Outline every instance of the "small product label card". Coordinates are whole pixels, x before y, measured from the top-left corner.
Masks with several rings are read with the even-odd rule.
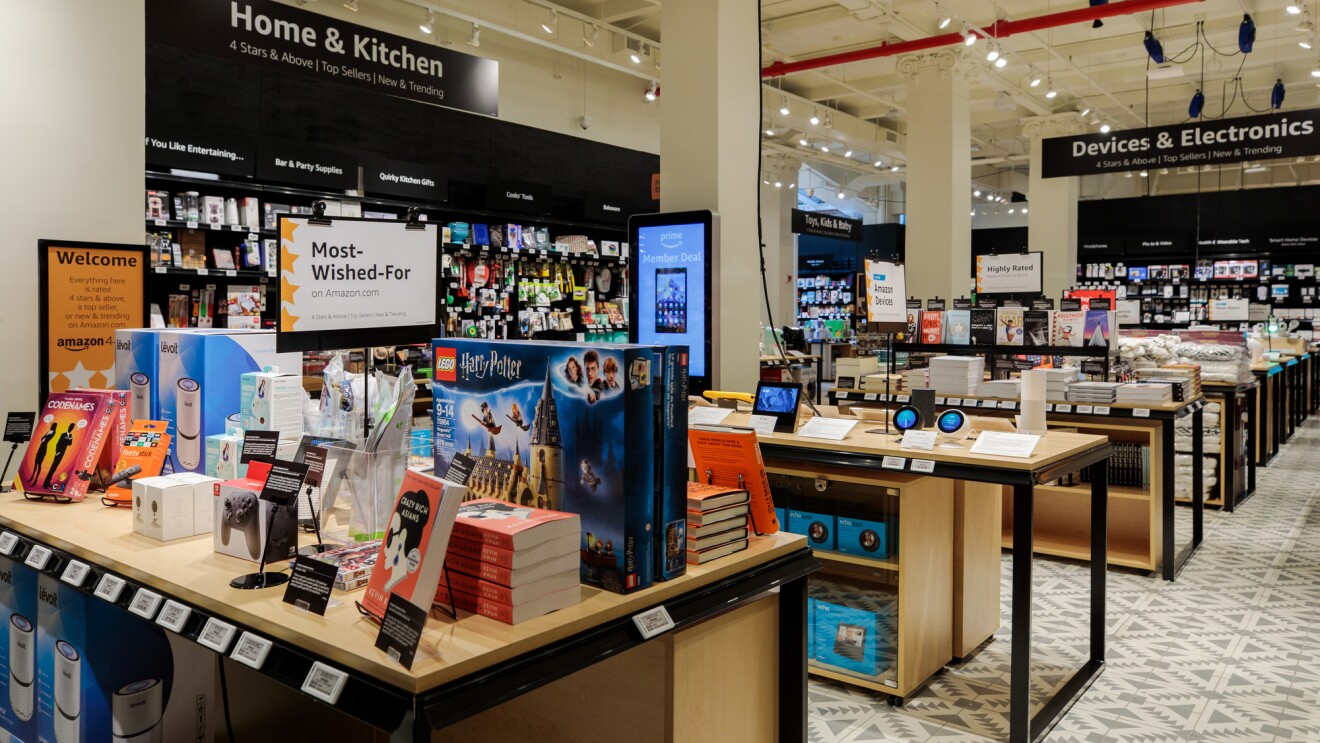
[[[257,670],[261,669],[272,646],[272,641],[244,631],[239,638],[230,657],[234,660]]]
[[[903,470],[906,465],[907,461],[904,457],[887,456],[882,457],[882,469],[899,470]]]
[[[376,641],[375,647],[385,652],[390,659],[406,668],[410,669],[415,657],[427,616],[427,610],[417,606],[397,593],[391,593]]]
[[[1151,413],[1150,409],[1145,409],[1137,408],[1139,409],[1134,409],[1132,413],[1133,417],[1149,418]]]
[[[93,594],[108,602],[113,603],[117,602],[127,582],[123,578],[106,572],[102,576]]]
[[[1059,404],[1055,406],[1055,411],[1061,413],[1068,413],[1072,412],[1072,404]]]
[[[675,623],[664,605],[660,605],[649,610],[632,616],[632,620],[644,639],[649,639],[673,628]]]
[[[1041,437],[1037,435],[1019,434],[991,431],[983,431],[969,450],[973,453],[996,456],[1005,456],[1019,458],[1029,458]]]
[[[338,570],[337,565],[306,557],[300,557],[295,563],[283,597],[284,603],[290,604],[299,609],[321,616],[325,614],[333,589]]]
[[[707,406],[699,406],[689,410],[688,419],[689,426],[698,424],[715,425],[722,424],[727,417],[734,411],[728,408],[724,408]]]
[[[44,569],[52,554],[51,550],[43,545],[38,544],[34,544],[28,554],[25,560],[25,564],[39,571]]]
[[[923,431],[914,429],[910,429],[904,433],[899,448],[929,451],[933,450],[935,444],[937,440],[937,433],[933,431]]]
[[[240,463],[246,464],[254,459],[259,459],[265,461],[273,461],[277,453],[279,441],[279,431],[245,431],[240,456]]]
[[[85,563],[75,560],[71,560],[61,575],[61,580],[75,587],[81,588],[90,571],[90,567]]]
[[[226,652],[237,630],[235,626],[214,617],[209,617],[196,641],[200,644],[222,654]]]
[[[348,677],[346,673],[316,660],[310,669],[301,687],[301,691],[332,705],[336,704],[346,684]]]
[[[183,629],[192,612],[191,608],[173,600],[166,600],[156,620],[157,624],[179,634]]]
[[[129,606],[130,612],[148,620],[152,620],[163,599],[161,595],[143,588],[138,590]]]
[[[9,412],[6,417],[3,441],[15,443],[23,443],[29,440],[34,426],[36,416],[35,412]]]
[[[5,532],[0,537],[0,554],[11,555],[19,542],[18,536],[12,532]]]
[[[760,436],[766,436],[773,435],[775,426],[777,421],[774,416],[758,415],[750,415],[749,426]]]
[[[935,463],[933,460],[925,460],[913,459],[911,466],[910,471],[918,473],[932,473],[934,469]]]
[[[308,469],[308,464],[275,459],[273,463],[259,497],[280,506],[288,506],[296,502],[297,497],[302,488]]]
[[[814,417],[807,421],[797,432],[799,436],[835,440],[843,440],[857,423],[857,419],[849,420],[819,417]]]

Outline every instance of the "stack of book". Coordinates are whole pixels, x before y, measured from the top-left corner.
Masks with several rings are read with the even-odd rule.
[[[929,387],[929,370],[925,368],[916,368],[914,369],[907,369],[900,372],[902,378],[901,391],[905,392],[914,389],[923,389]]]
[[[1020,398],[1020,380],[1016,379],[1008,380],[992,380],[980,382],[977,392],[977,396],[985,398],[1006,399],[1015,400]]]
[[[377,560],[380,544],[379,540],[354,543],[312,555],[310,559],[334,565],[338,568],[334,586],[339,591],[350,591],[367,585]]]
[[[1121,404],[1128,404],[1140,407],[1155,405],[1167,405],[1173,403],[1173,392],[1172,385],[1160,382],[1140,382],[1124,384],[1117,389],[1115,401]]]
[[[702,564],[741,551],[747,547],[748,537],[749,494],[747,490],[717,486],[696,482],[688,482],[686,553],[688,564]]]
[[[864,376],[879,372],[878,360],[873,356],[837,358],[834,362],[837,387],[842,388],[855,388]]]
[[[931,359],[929,363],[929,383],[940,395],[967,396],[976,394],[984,375],[984,358],[980,356],[940,356]]]
[[[584,546],[579,515],[518,506],[501,500],[482,498],[463,503],[456,518],[445,562],[449,581],[441,579],[434,603],[486,616],[512,625],[580,602],[580,564],[589,564],[590,554],[609,554],[613,561],[614,546],[597,542],[588,532]]]
[[[860,389],[867,391],[895,393],[899,391],[903,382],[903,377],[898,374],[877,373],[863,376],[861,382]]]
[[[1078,370],[1074,368],[1043,369],[1046,374],[1046,400],[1066,400],[1068,385],[1078,380]]]
[[[1138,442],[1112,441],[1113,453],[1107,463],[1108,481],[1110,485],[1130,487],[1146,488],[1150,487],[1150,448]],[[1086,468],[1081,471],[1079,480],[1084,483],[1090,482],[1090,469]]]
[[[1122,384],[1116,382],[1112,383],[1108,382],[1088,381],[1069,384],[1067,392],[1067,401],[1075,403],[1092,404],[1090,403],[1109,404],[1115,402],[1117,389]]]
[[[1175,401],[1179,402],[1197,399],[1202,395],[1201,382],[1201,369],[1199,365],[1191,364],[1171,365],[1155,368],[1146,368],[1137,370],[1136,375],[1140,381],[1162,381],[1172,383],[1175,387],[1173,393]]]

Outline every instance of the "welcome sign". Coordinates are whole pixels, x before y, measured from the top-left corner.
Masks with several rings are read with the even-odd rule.
[[[1320,153],[1320,108],[1223,120],[1191,122],[1185,124],[1045,139],[1042,143],[1042,174],[1047,178],[1119,172],[1161,167],[1180,167],[1315,155]]]

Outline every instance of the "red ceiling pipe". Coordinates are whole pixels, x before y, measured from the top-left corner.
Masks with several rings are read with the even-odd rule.
[[[1205,0],[1126,0],[1105,5],[1082,8],[1018,20],[999,20],[985,30],[990,37],[1005,38],[1018,34],[1122,15],[1126,15],[1197,2]],[[777,61],[762,69],[762,78],[772,78],[809,70],[964,43],[964,35],[955,32],[895,43],[882,43],[878,46],[795,62]],[[974,31],[978,37],[983,35]]]

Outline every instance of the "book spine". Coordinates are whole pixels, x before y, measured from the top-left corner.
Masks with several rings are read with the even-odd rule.
[[[755,457],[756,469],[750,476],[760,478],[760,488],[759,495],[752,495],[749,505],[751,519],[755,532],[759,535],[765,535],[777,533],[780,529],[773,502],[769,482],[759,444],[752,433],[753,439],[752,449]]]
[[[513,573],[512,569],[496,565],[463,555],[456,554],[452,549],[446,557],[446,564],[450,569],[451,575],[456,571],[476,576],[481,579],[505,586],[512,585]]]
[[[466,539],[460,538],[458,534],[454,534],[449,543],[448,550],[448,555],[454,555],[492,564],[502,568],[512,569],[514,556],[512,551]]]
[[[442,583],[437,589],[433,603],[448,606],[451,602],[456,609],[476,613],[478,609],[478,600],[474,594],[456,590],[452,591]]]
[[[654,530],[654,546],[655,580],[671,580],[686,573],[686,562],[681,555],[686,534],[687,426],[688,371],[687,366],[688,346],[670,346],[662,349],[658,354],[663,375],[657,391],[656,429],[655,514],[657,526]]]
[[[622,515],[624,526],[623,565],[623,592],[627,593],[650,586],[654,582],[655,569],[653,543],[656,512],[655,478],[663,476],[656,471],[654,416],[658,413],[654,407],[654,389],[631,390],[627,388],[624,393],[625,424],[624,471],[628,474],[624,489],[625,502]],[[629,350],[625,356],[626,368],[631,368],[635,360],[654,363],[654,352],[651,348]],[[652,385],[661,383],[653,378]]]
[[[477,596],[475,613],[508,624],[513,624],[514,620],[512,607],[506,604]]]
[[[503,549],[510,550],[514,549],[513,536],[485,530],[467,524],[456,521],[453,527],[452,536]]]

